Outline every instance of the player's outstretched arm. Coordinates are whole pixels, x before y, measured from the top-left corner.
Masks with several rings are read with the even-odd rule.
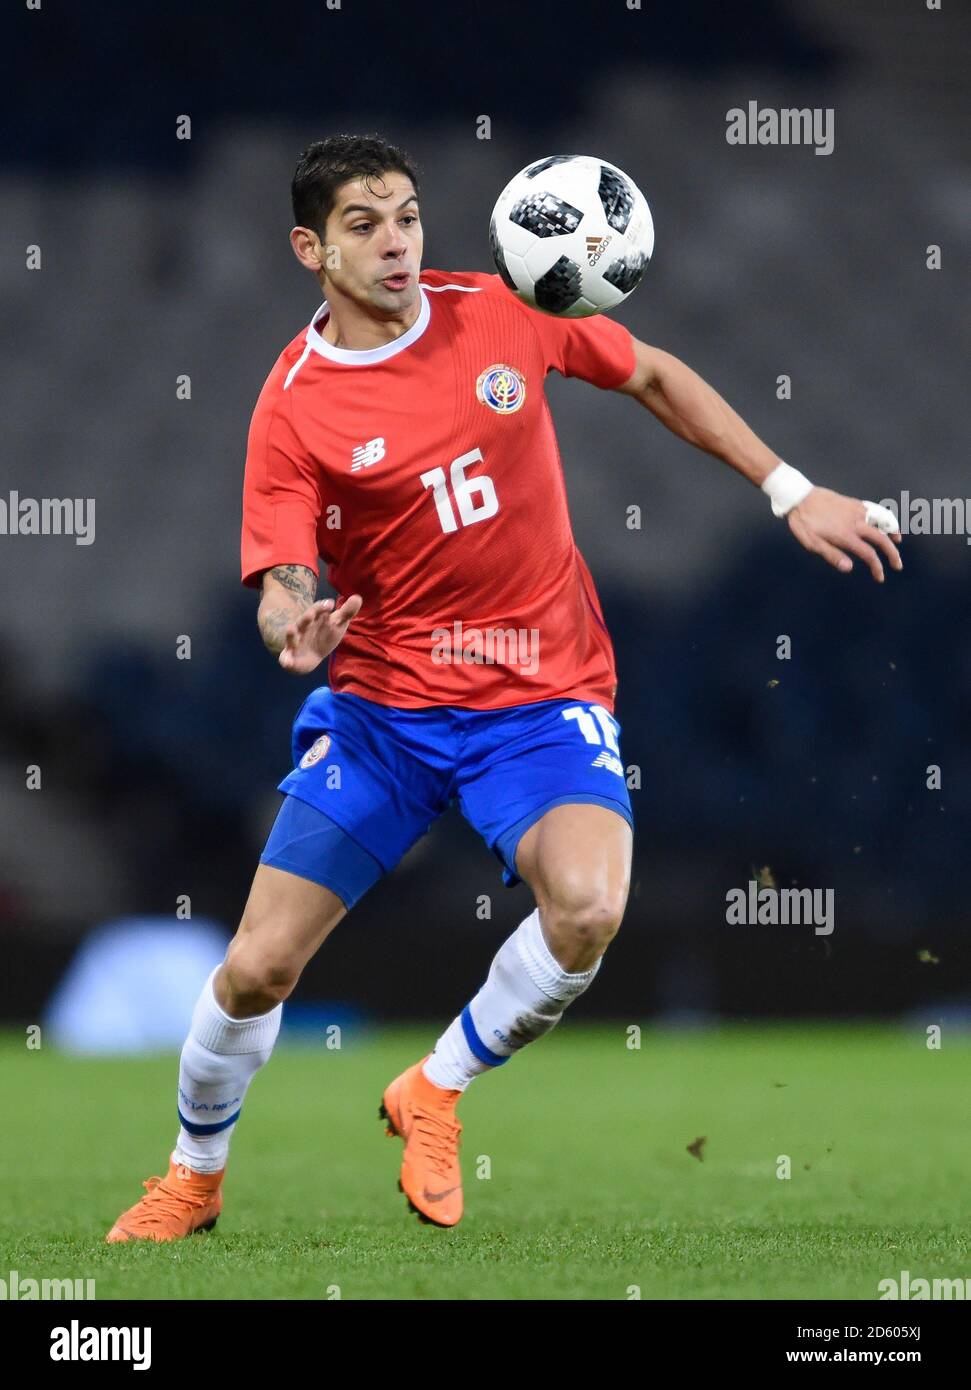
[[[332,598],[315,602],[317,579],[313,571],[302,565],[282,565],[265,572],[262,577],[262,593],[258,613],[258,626],[265,645],[277,656],[282,667],[296,674],[310,673],[334,650],[346,632],[350,622],[361,608],[362,600],[359,595],[351,595],[337,608]]]
[[[799,500],[780,506],[773,497],[776,514],[785,514],[793,535],[809,552],[817,554],[843,573],[852,569],[852,554],[866,562],[875,580],[882,582],[885,575],[878,551],[883,553],[893,569],[902,570],[902,561],[893,542],[902,540],[893,514],[884,508],[810,484],[775,455],[716,391],[684,363],[672,355],[634,339],[636,370],[618,390],[634,397],[680,438],[724,461],[760,488],[773,473],[781,484],[780,464],[789,478],[806,486]]]

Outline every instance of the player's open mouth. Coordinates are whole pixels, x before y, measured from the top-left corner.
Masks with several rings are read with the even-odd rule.
[[[405,288],[410,281],[410,274],[406,272],[396,274],[384,277],[381,283],[390,289],[395,290],[400,290]]]

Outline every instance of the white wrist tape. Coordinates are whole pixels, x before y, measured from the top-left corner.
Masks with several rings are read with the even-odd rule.
[[[761,490],[770,497],[773,514],[777,517],[785,516],[789,511],[803,501],[814,485],[800,472],[781,460],[776,468],[770,473],[761,485]]]

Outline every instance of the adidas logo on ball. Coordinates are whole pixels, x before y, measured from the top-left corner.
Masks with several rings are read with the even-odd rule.
[[[587,258],[588,262],[591,266],[595,265],[611,242],[612,238],[608,235],[603,237],[586,237]]]

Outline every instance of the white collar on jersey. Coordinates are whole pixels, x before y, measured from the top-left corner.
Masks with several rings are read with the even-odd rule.
[[[307,346],[332,361],[349,365],[363,366],[383,361],[406,349],[423,334],[430,321],[430,302],[424,287],[419,283],[421,307],[418,317],[406,332],[388,343],[368,350],[354,350],[338,347],[325,340],[318,330],[317,325],[329,312],[328,302],[324,300],[308,327],[306,338]]]

